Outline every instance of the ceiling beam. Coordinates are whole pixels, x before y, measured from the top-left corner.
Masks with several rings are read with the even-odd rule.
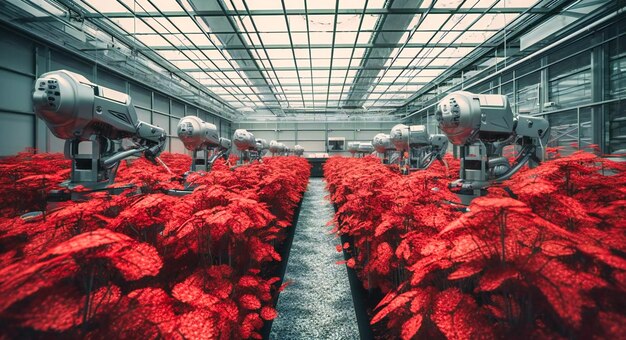
[[[466,47],[470,48],[481,47],[497,47],[497,44],[475,43],[408,43],[404,48],[421,48],[442,47],[461,48]],[[369,43],[363,44],[335,44],[334,48],[377,48],[392,49],[403,46],[405,44],[397,43],[379,43],[373,44]],[[162,50],[193,50],[197,49],[208,50],[218,50],[217,48],[211,45],[197,45],[197,48],[192,46],[179,46],[175,47],[170,45],[171,46],[152,46],[144,49],[157,51]],[[219,48],[221,50],[236,51],[234,50],[262,49],[264,47],[258,46],[226,45]],[[266,45],[264,49],[290,49],[292,45],[286,44],[279,44],[275,45]],[[332,44],[311,44],[310,49],[327,48],[333,48]],[[308,49],[310,45],[306,44],[294,44],[293,49]],[[382,58],[377,56],[372,59],[380,59]]]
[[[361,9],[339,9],[337,12],[333,9],[309,9],[308,11],[304,9],[287,9],[285,14],[282,9],[278,10],[249,10],[250,15],[265,16],[306,15],[333,15],[336,13],[339,15],[360,15],[364,12],[367,15],[387,15],[391,14],[408,15],[423,14],[427,12],[428,8],[385,8],[381,9],[369,8],[364,11]],[[86,13],[84,18],[101,18],[105,16],[109,18],[158,17],[162,15],[158,12],[143,12],[139,11],[134,14],[129,12],[105,12],[101,14],[97,13]],[[190,13],[191,15],[205,17],[217,17],[247,15],[246,10],[228,10],[224,11],[220,10],[196,10]],[[435,14],[482,14],[489,8],[461,8],[457,10],[452,8],[434,8],[428,13]],[[512,14],[525,12],[529,8],[522,7],[516,8],[513,7],[509,8],[492,8],[489,13],[497,14],[508,13]],[[164,16],[175,17],[187,17],[188,15],[183,11],[162,11]],[[549,9],[539,8],[534,8],[529,11],[531,13],[546,13]]]
[[[389,15],[382,15],[378,20],[376,27],[378,31],[373,34],[371,38],[364,56],[360,63],[360,68],[356,75],[348,93],[348,97],[344,104],[347,106],[352,106],[361,107],[368,95],[364,94],[370,87],[373,83],[376,76],[385,68],[385,64],[390,57],[395,48],[403,45],[400,42],[405,33],[397,32],[387,32],[386,29],[401,30],[406,30],[415,16],[415,14],[399,14],[392,17]],[[423,0],[391,0],[387,2],[387,10],[398,9],[411,9],[418,8],[421,4]],[[423,43],[419,47],[424,48]]]

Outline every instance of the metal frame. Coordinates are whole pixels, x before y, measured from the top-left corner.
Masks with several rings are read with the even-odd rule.
[[[210,10],[198,10],[193,0],[175,0],[175,6],[181,10],[160,10],[160,0],[145,0],[146,8],[135,2],[132,7],[120,0],[111,2],[121,10],[107,11],[107,1],[85,0],[53,0],[81,14],[81,18],[131,47],[134,52],[144,54],[176,76],[182,78],[236,112],[251,111],[236,119],[268,112],[278,117],[325,113],[330,115],[347,112],[374,115],[401,115],[416,97],[435,82],[463,68],[492,51],[495,56],[504,42],[505,52],[510,39],[557,11],[573,0],[534,0],[529,7],[508,8],[503,0],[494,0],[487,6],[478,8],[474,0],[462,0],[452,8],[442,8],[443,0],[435,0],[427,6],[409,6],[401,0],[387,0],[381,8],[374,8],[369,0],[365,0],[356,8],[340,8],[339,0],[335,0],[329,8],[310,8],[307,0],[301,9],[288,8],[288,1],[282,0],[278,9],[257,9],[245,1],[217,0]],[[330,54],[330,60],[321,67],[314,64],[320,60],[313,57],[315,50]],[[514,21],[493,27],[492,21],[503,15],[515,16]],[[394,24],[393,16],[413,17],[410,25]],[[277,30],[259,19],[285,20]],[[312,24],[319,15],[329,20],[328,28]],[[313,33],[323,33],[332,37],[329,42],[315,41]],[[470,33],[482,34],[488,39],[471,41],[463,40]],[[227,21],[214,31],[207,23],[218,19]],[[389,43],[376,38],[386,34],[401,38]],[[132,20],[132,29],[117,20]],[[443,17],[435,27],[428,19]],[[145,25],[146,31],[136,32],[136,24]],[[308,57],[298,56],[297,50],[308,51]],[[294,27],[291,20],[300,20],[302,27]],[[342,25],[344,18],[355,20],[350,24]],[[167,45],[149,42],[153,37]],[[228,38],[238,39],[237,43],[229,44]],[[275,41],[280,36],[289,37],[282,41]],[[364,28],[366,17],[368,23],[375,23]],[[24,21],[38,19],[25,16]],[[422,35],[427,36],[426,41],[420,41]],[[169,58],[175,53],[180,59]],[[461,51],[452,57],[451,51]],[[349,35],[355,40],[344,40]],[[340,50],[343,57],[337,58]]]

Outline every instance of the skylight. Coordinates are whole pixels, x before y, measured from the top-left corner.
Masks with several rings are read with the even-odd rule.
[[[405,8],[409,14],[387,14],[384,9],[394,2],[383,0],[118,0],[113,1],[77,0],[89,12],[103,15],[99,19],[130,41],[136,43],[138,50],[153,50],[163,58],[162,62],[194,78],[233,107],[250,107],[261,109],[277,106],[277,99],[283,107],[316,108],[326,106],[330,109],[356,105],[372,108],[387,106],[392,108],[403,105],[412,94],[450,68],[519,17],[523,9],[533,6],[537,0],[424,0],[417,6]],[[370,88],[371,93],[351,93],[364,88]],[[396,37],[389,44],[387,37]]]

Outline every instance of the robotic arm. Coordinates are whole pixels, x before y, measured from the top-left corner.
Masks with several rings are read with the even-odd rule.
[[[353,158],[355,155],[358,151],[359,145],[361,143],[357,142],[349,142],[347,145],[347,151],[352,154]]]
[[[244,129],[236,129],[233,135],[233,142],[235,145],[236,149],[240,152],[241,156],[238,162],[240,164],[252,160],[251,152],[256,152],[257,143],[253,134]]]
[[[416,170],[429,168],[436,159],[445,164],[443,157],[447,151],[448,139],[445,135],[439,134],[429,135],[424,125],[417,125],[407,126],[403,124],[398,124],[391,129],[390,136],[391,141],[398,151],[410,153],[408,161],[411,169]]]
[[[218,136],[217,127],[213,124],[205,122],[197,116],[186,116],[180,120],[177,129],[177,133],[185,148],[193,152],[191,168],[191,172],[200,171],[199,166],[203,167],[203,171],[209,172],[216,159],[223,156],[227,152],[230,147],[230,141],[226,139],[228,142],[228,147],[224,148],[222,144],[223,139]],[[203,152],[202,158],[197,157],[199,150]]]
[[[81,75],[64,70],[43,73],[36,81],[33,96],[35,114],[44,121],[52,133],[57,137],[65,140],[65,156],[72,160],[71,178],[67,186],[71,189],[80,184],[90,189],[102,189],[113,183],[120,160],[141,153],[153,163],[165,148],[166,134],[162,128],[138,120],[134,107],[129,96],[123,93],[91,83]],[[85,141],[92,141],[92,154],[79,154],[79,144]],[[132,140],[133,146],[129,149],[121,149],[121,140],[125,138]]]
[[[457,188],[463,194],[477,196],[481,194],[483,189],[492,183],[508,179],[526,163],[533,167],[544,160],[545,150],[550,130],[548,121],[543,118],[517,114],[513,113],[506,96],[498,95],[483,95],[461,91],[454,92],[443,98],[437,107],[436,116],[440,128],[454,144],[461,146],[461,168],[460,179],[450,184],[452,188]],[[522,148],[512,165],[502,154],[503,148],[509,145],[518,145]]]
[[[380,133],[375,135],[372,141],[372,144],[374,148],[378,153],[383,155],[383,163],[388,164],[393,164],[398,160],[399,156],[397,151],[388,134]]]
[[[294,154],[299,157],[303,156],[304,150],[304,148],[303,147],[299,145],[295,145],[293,149]]]
[[[262,157],[267,153],[269,149],[269,145],[267,141],[264,139],[256,139],[256,148],[258,155],[259,160]]]

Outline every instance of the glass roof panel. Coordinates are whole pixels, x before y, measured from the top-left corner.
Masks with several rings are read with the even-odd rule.
[[[124,4],[129,7],[132,11],[136,13],[145,12],[156,12],[157,10],[154,6],[150,4],[148,0],[118,0],[119,2]]]
[[[282,7],[281,0],[246,0],[245,2],[249,10],[271,10],[282,9]],[[237,8],[239,9],[245,10],[245,7],[242,6]]]
[[[307,0],[307,8],[310,9],[335,9],[335,7],[337,0]]]
[[[155,49],[169,68],[175,67],[197,79],[232,106],[276,107],[282,105],[322,108],[326,106],[363,105],[382,108],[386,105],[400,105],[416,91],[473,51],[475,47],[456,47],[460,44],[479,44],[490,39],[501,29],[515,20],[520,15],[515,13],[501,13],[501,8],[524,8],[534,4],[537,0],[426,0],[420,1],[420,8],[427,9],[432,3],[436,13],[415,14],[408,24],[393,28],[393,34],[378,35],[377,26],[382,14],[360,14],[367,0],[224,0],[227,11],[239,11],[240,15],[231,16],[234,27],[215,16],[197,17],[180,16],[184,8],[194,14],[189,0],[76,0],[80,4],[85,3],[112,17],[98,20],[119,25],[118,36],[122,34]],[[367,102],[355,100],[345,103],[352,89],[369,89]],[[394,2],[389,0],[368,0],[367,9],[382,9]],[[371,76],[372,72],[363,72],[363,66],[384,65],[376,77]],[[377,44],[390,37],[389,46],[371,46],[372,38],[377,36]],[[157,11],[178,13],[167,18],[151,14]],[[138,13],[151,12],[134,18],[127,15],[129,11]],[[399,13],[383,15],[392,22]],[[287,10],[293,11],[288,16],[283,15],[283,3]],[[337,15],[331,14],[337,5],[342,12]],[[457,7],[467,10],[452,14]],[[305,7],[316,13],[306,15]],[[490,12],[487,8],[495,4],[495,10]]]
[[[269,16],[253,15],[252,18],[256,27],[259,32],[287,32],[287,27],[286,22],[283,16]],[[250,25],[245,27],[249,32],[254,32],[254,28]]]

